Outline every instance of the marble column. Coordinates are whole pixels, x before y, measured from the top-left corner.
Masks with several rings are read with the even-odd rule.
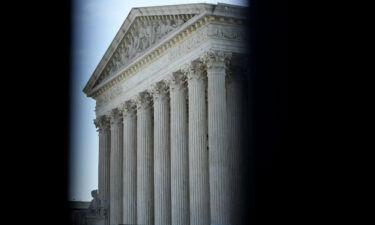
[[[153,159],[153,132],[152,109],[152,98],[148,92],[142,92],[137,97],[137,224],[148,225],[154,225],[154,194]]]
[[[123,171],[122,162],[123,135],[123,130],[122,115],[118,109],[113,109],[110,114],[111,126],[111,144],[110,167],[110,213],[110,225],[117,225],[122,223],[122,205],[123,207],[122,198],[122,169]]]
[[[190,225],[206,225],[210,224],[210,204],[209,185],[208,162],[207,133],[207,113],[205,93],[206,82],[203,65],[197,61],[193,61],[188,69],[188,94],[189,98],[188,111],[189,130],[188,134],[189,142],[189,179],[190,201]]]
[[[168,85],[163,81],[153,84],[152,90],[154,106],[154,193],[155,191],[154,200],[154,214],[154,225],[171,225],[171,201],[170,160],[170,139],[169,96]]]
[[[242,152],[244,149],[243,132],[244,134],[244,115],[249,116],[244,109],[244,85],[245,81],[243,72],[242,65],[238,65],[235,67],[231,68],[230,72],[227,77],[227,101],[228,123],[228,144],[229,150],[232,154],[230,165],[232,177],[231,186],[232,190],[231,193],[234,194],[231,209],[231,214],[234,215],[234,224],[241,224],[241,212],[243,207],[242,203],[242,192],[243,194],[241,162],[243,158]]]
[[[226,64],[230,55],[220,51],[214,51],[210,50],[202,58],[207,67],[208,89],[207,88],[208,102],[208,126],[209,148],[209,166],[210,188],[211,223],[212,224],[232,224],[233,219],[233,215],[231,215],[232,196],[231,189],[231,177],[230,164],[232,155],[228,148],[228,138],[226,90]]]
[[[129,100],[123,104],[122,109],[124,129],[123,132],[123,144],[124,148],[123,153],[123,224],[137,224],[137,218],[136,209],[137,205],[136,203],[137,189],[136,184],[137,166],[136,164],[137,160],[137,135],[137,127],[136,106],[135,101]]]
[[[187,95],[186,76],[180,71],[177,72],[173,73],[170,83],[170,103],[171,109],[170,113],[171,123],[171,134],[173,134],[173,138],[171,138],[171,201],[172,207],[171,211],[172,215],[172,225],[190,225],[189,210],[189,169],[188,134],[187,111]]]
[[[110,127],[109,118],[104,115],[94,120],[95,125],[98,129],[99,135],[99,159],[98,174],[99,198],[104,206],[108,209],[110,183],[110,150],[111,142]],[[106,220],[106,225],[108,225],[108,214]]]

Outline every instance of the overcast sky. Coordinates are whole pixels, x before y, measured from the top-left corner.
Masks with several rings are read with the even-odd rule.
[[[194,1],[190,0],[101,0],[75,0],[73,4],[73,22],[72,67],[71,71],[72,79],[71,90],[72,94],[71,105],[71,114],[70,149],[71,153],[70,178],[70,189],[69,200],[89,201],[92,199],[90,192],[98,187],[98,135],[95,127],[93,123],[95,104],[94,100],[86,97],[82,91],[83,88],[90,77],[122,24],[130,11],[132,7],[139,7],[195,3],[210,3],[217,4],[218,2],[239,5],[247,5],[247,0]]]

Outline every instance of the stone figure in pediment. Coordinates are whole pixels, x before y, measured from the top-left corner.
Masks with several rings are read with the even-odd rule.
[[[119,45],[116,51],[106,66],[103,71],[103,75],[99,78],[97,83],[101,82],[102,80],[115,73],[128,64],[130,60],[136,57],[165,36],[172,31],[176,29],[186,22],[186,20],[181,18],[175,18],[163,19],[159,17],[158,19],[154,19],[150,20],[142,19],[136,20],[131,28],[129,33],[125,36],[123,40]]]
[[[166,20],[165,23],[165,28],[163,33],[162,36],[166,35],[168,33],[174,29],[174,27],[172,25],[173,21],[172,23],[172,20]]]
[[[121,66],[125,65],[125,64],[127,60],[128,49],[130,49],[126,46],[125,45],[124,49],[121,54],[120,57]]]
[[[152,29],[153,27],[152,32],[153,30],[151,37],[151,44],[154,44],[157,40],[158,36],[157,35],[161,33],[161,26],[159,21],[152,21]]]
[[[110,74],[114,73],[115,71],[114,64],[115,63],[111,62],[108,67],[110,68],[109,73]]]
[[[175,19],[177,20],[172,20],[171,22],[172,24],[171,25],[173,29],[174,29],[182,25],[184,22],[182,19]]]
[[[149,44],[151,33],[149,27],[148,28],[144,22],[142,22],[140,27],[139,30],[139,43],[138,47],[139,51],[141,51],[149,47],[150,43]]]
[[[160,22],[160,27],[161,25],[160,31],[157,35],[157,39],[159,39],[166,33],[167,29],[167,22],[166,22],[162,20]]]
[[[114,70],[117,71],[121,68],[122,64],[121,66],[121,59],[120,54],[118,51],[115,55],[114,64]]]
[[[124,62],[123,60],[124,64],[125,64],[126,61],[129,60],[130,56],[130,48],[131,44],[131,40],[129,37],[125,39],[125,44],[123,58]]]
[[[138,36],[136,35],[138,34],[134,34],[134,36],[132,34],[130,37],[129,53],[130,58],[131,57],[135,55],[138,45],[138,40],[137,38],[133,38]]]
[[[131,46],[134,50],[135,49],[138,47],[138,41],[139,33],[138,31],[134,31],[134,33],[131,33]]]

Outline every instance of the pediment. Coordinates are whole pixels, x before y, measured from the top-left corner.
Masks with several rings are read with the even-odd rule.
[[[148,49],[157,43],[174,30],[178,29],[180,27],[188,20],[194,16],[190,14],[188,15],[174,15],[152,16],[140,16],[136,18],[126,34],[115,50],[111,58],[105,67],[100,77],[98,78],[93,87],[97,86],[99,84],[105,79],[115,74],[122,68],[129,64]]]

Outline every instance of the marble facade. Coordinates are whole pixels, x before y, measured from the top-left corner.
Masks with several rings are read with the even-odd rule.
[[[240,137],[242,93],[241,88],[243,76],[242,64],[236,61],[249,55],[246,44],[246,10],[242,7],[220,3],[216,5],[210,4],[194,4],[133,8],[88,82],[83,91],[90,97],[96,100],[96,118],[94,122],[98,129],[99,137],[99,198],[107,204],[106,225],[130,224],[155,225],[207,225],[212,224],[231,225],[240,224],[238,210],[241,199],[240,152],[242,141]]]

